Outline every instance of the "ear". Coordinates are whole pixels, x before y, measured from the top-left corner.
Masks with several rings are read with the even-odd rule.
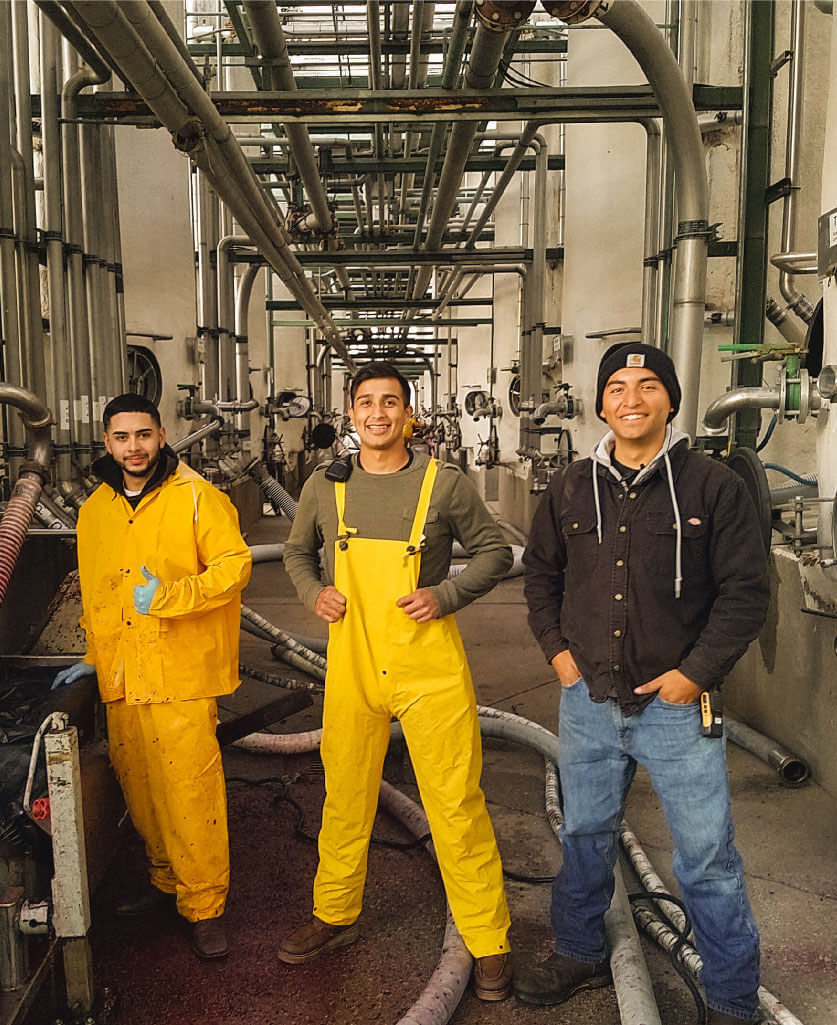
[[[166,441],[166,431],[165,427],[161,426],[159,431],[160,439],[160,443],[161,447],[165,445]]]

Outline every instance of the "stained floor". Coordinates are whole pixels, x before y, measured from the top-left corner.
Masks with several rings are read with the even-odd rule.
[[[95,899],[92,936],[97,980],[116,996],[113,1025],[394,1025],[417,998],[438,959],[444,926],[444,901],[437,871],[424,849],[398,850],[373,844],[359,942],[321,961],[291,968],[275,958],[277,940],[309,915],[317,848],[298,833],[300,812],[304,831],[316,834],[323,795],[322,769],[316,754],[293,757],[263,756],[228,748],[224,758],[228,778],[232,883],[226,918],[233,946],[226,963],[205,964],[196,960],[175,914],[160,911],[131,921],[114,917],[111,910],[115,896],[141,878],[143,857],[129,835]],[[837,1018],[837,952],[835,948],[837,803],[814,784],[795,790],[782,786],[770,768],[730,745],[729,758],[734,812],[751,898],[762,935],[763,984],[806,1025],[833,1025]],[[510,580],[458,615],[480,702],[515,712],[555,730],[556,685],[528,633],[521,580]],[[561,859],[543,813],[543,762],[539,755],[490,738],[485,741],[484,787],[505,866],[517,874],[552,875]],[[560,1008],[532,1009],[514,1001],[484,1005],[468,990],[451,1020],[453,1025],[540,1023],[618,1025],[620,1019],[615,993],[610,989],[583,994]],[[272,622],[291,632],[324,635],[324,626],[300,606],[280,564],[257,565],[243,600]],[[509,882],[507,888],[513,922],[512,941],[517,961],[524,963],[549,951],[549,886]],[[670,843],[654,792],[640,771],[631,792],[627,818],[667,885],[673,886]],[[697,1020],[693,1001],[663,953],[642,940],[664,1025],[683,1025]],[[266,703],[278,693],[268,685],[247,681],[234,697],[224,700],[225,715]],[[269,644],[244,635],[242,660],[286,677],[301,674],[272,660]],[[416,798],[409,763],[396,749],[387,760],[386,777]],[[251,544],[282,540],[288,521],[264,518],[247,538]],[[319,699],[311,708],[275,728],[280,733],[319,726]],[[399,824],[382,813],[374,835],[401,842],[410,838]],[[629,893],[638,888],[629,867],[623,870]]]

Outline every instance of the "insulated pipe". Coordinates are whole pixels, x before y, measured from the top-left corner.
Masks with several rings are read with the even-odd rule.
[[[745,409],[780,409],[781,397],[779,392],[766,387],[740,387],[728,391],[713,401],[706,409],[701,427],[702,432],[710,436],[723,435],[726,430],[726,422],[730,415]]]
[[[250,383],[248,324],[248,311],[254,283],[261,269],[260,264],[249,264],[240,278],[235,305],[235,321],[234,328],[236,400],[242,403],[251,396]],[[244,414],[236,414],[235,421],[236,429],[243,435],[248,421]]]
[[[691,96],[682,72],[663,36],[637,0],[615,0],[611,6],[595,15],[623,41],[643,70],[661,109],[674,166],[679,221],[673,282],[674,297],[671,330],[671,355],[677,368],[683,397],[677,424],[694,438],[697,424],[705,298],[706,266],[709,236],[707,186],[703,145]]]
[[[282,561],[284,553],[284,543],[278,543],[276,544],[262,544],[249,546],[253,564],[258,564],[267,562]]]
[[[777,772],[782,783],[791,786],[799,786],[806,782],[810,775],[810,768],[804,760],[786,750],[774,740],[731,718],[725,717],[725,733],[732,742],[757,757]]]
[[[604,917],[611,969],[622,1025],[662,1025],[656,1003],[648,969],[642,950],[627,895],[621,871],[616,864],[614,874],[614,891],[611,904]]]
[[[315,220],[315,230],[327,240],[327,249],[334,250],[339,248],[337,221],[329,206],[325,190],[320,175],[312,142],[306,125],[288,122],[284,126],[295,165],[310,203]],[[297,86],[284,33],[275,0],[243,0],[243,6],[247,13],[256,46],[270,68],[272,75],[272,87],[295,92]],[[353,298],[348,273],[345,267],[337,266],[335,272],[348,301]]]
[[[422,0],[414,0],[412,8],[412,31],[410,39],[410,58],[408,86],[412,90],[422,89],[426,81],[428,66],[428,57],[421,54],[421,42],[426,33],[431,32],[435,11],[435,3]],[[408,194],[413,185],[415,176],[404,172],[401,177],[399,216],[402,221],[406,221],[408,201]],[[405,157],[410,157],[415,135],[409,131],[405,135],[403,152]]]
[[[226,235],[217,242],[216,255],[219,367],[219,386],[218,395],[221,400],[242,399],[242,395],[238,391],[238,383],[235,362],[232,357],[230,340],[235,334],[235,307],[234,270],[229,258],[230,249],[235,245],[250,245],[248,236]]]

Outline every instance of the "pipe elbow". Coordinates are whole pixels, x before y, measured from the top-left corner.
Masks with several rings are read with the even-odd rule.
[[[707,408],[703,416],[702,431],[709,436],[717,436],[725,433],[727,420],[731,415],[744,409],[778,409],[780,404],[780,393],[767,388],[759,387],[731,389],[717,398]]]

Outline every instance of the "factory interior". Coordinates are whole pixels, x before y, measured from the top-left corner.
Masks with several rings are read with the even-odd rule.
[[[515,965],[533,962],[550,952],[550,881],[559,867],[558,682],[528,628],[521,561],[534,513],[552,478],[592,451],[605,431],[594,405],[598,362],[613,342],[646,342],[673,358],[683,393],[674,426],[745,480],[769,555],[770,605],[765,626],[723,684],[729,782],[737,839],[761,941],[760,1015],[768,1025],[833,1025],[837,1020],[837,404],[837,28],[833,0],[334,0],[0,0],[0,1025],[519,1025],[703,1025],[699,956],[675,907],[629,895],[676,891],[670,836],[648,774],[638,771],[621,829],[616,892],[606,921],[614,984],[554,1008],[478,1001],[469,982],[473,962],[449,914],[406,745],[395,727],[384,767],[358,942],[326,959],[291,967],[276,957],[279,940],[309,912],[324,788],[320,741],[328,627],[300,602],[281,560],[302,488],[317,466],[358,450],[348,391],[353,372],[372,359],[393,363],[413,389],[410,447],[457,466],[472,481],[516,556],[508,577],[457,615],[475,686],[484,756],[483,788],[505,870]],[[91,465],[104,453],[102,415],[109,400],[128,391],[155,403],[177,457],[231,499],[254,564],[241,603],[240,688],[218,701],[230,829],[229,957],[215,964],[197,961],[170,908],[129,920],[113,914],[120,893],[146,871],[108,756],[105,718],[94,676],[51,690],[54,675],[85,655],[76,546],[77,514],[99,485]],[[454,574],[470,553],[454,550]]]

